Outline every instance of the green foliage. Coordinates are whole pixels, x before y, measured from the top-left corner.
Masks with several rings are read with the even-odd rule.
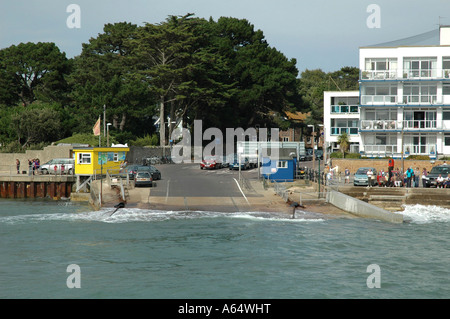
[[[66,144],[87,144],[93,146],[98,146],[99,144],[99,137],[92,134],[86,133],[76,133],[71,136],[60,140],[55,143],[57,144],[61,143]],[[105,144],[104,138],[102,136],[102,144]]]
[[[158,138],[157,134],[154,134],[151,136],[147,134],[144,137],[138,138],[130,143],[131,146],[142,146],[140,147],[149,146],[154,146],[158,145]]]
[[[361,158],[361,154],[357,153],[346,153],[345,156],[346,159],[359,159]],[[344,158],[344,156],[342,152],[334,152],[330,154],[330,158]]]
[[[358,90],[359,86],[359,69],[354,67],[344,67],[337,71],[326,73],[320,69],[310,70],[307,69],[301,73],[301,77],[299,80],[298,90],[302,98],[302,108],[306,111],[311,112],[311,118],[307,124],[315,124],[323,122],[323,96],[324,91],[333,91],[337,90],[341,91],[348,90]]]
[[[0,88],[0,103],[4,103],[11,106],[20,101],[24,106],[28,105],[37,100],[48,102],[63,101],[68,89],[64,76],[70,72],[70,64],[65,56],[54,43],[31,43],[29,42],[11,46],[0,51]]]

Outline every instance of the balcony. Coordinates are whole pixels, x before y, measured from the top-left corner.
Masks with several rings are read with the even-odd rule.
[[[394,69],[396,70],[379,70],[375,71],[371,70],[365,71],[360,71],[360,80],[372,81],[383,80],[402,80],[406,79],[415,80],[429,80],[450,79],[450,69],[408,69],[400,70]],[[398,76],[398,71],[400,71],[401,76]]]
[[[379,70],[375,71],[371,70],[369,71],[361,71],[360,74],[360,79],[363,80],[395,80],[398,78],[397,74],[397,70]]]
[[[398,149],[397,145],[365,145],[364,148],[364,154],[368,156],[381,157],[392,156],[398,154]]]
[[[361,95],[361,104],[364,105],[377,105],[396,104],[397,102],[397,95]]]
[[[392,120],[360,120],[360,130],[365,131],[397,131],[402,130],[402,123],[404,131],[439,130],[443,129],[442,125],[435,120],[406,120],[402,121]]]
[[[403,98],[403,103],[406,104],[436,104],[437,98],[437,96],[435,95],[404,95]]]

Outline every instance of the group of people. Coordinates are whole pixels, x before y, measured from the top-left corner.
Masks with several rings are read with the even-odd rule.
[[[40,161],[37,157],[36,159],[28,159],[28,175],[34,175],[39,173],[38,168],[39,170],[40,165]],[[17,174],[20,174],[20,166],[21,164],[19,159],[16,159],[16,164]]]
[[[419,187],[420,178],[422,181],[422,186],[425,187],[425,182],[427,174],[426,168],[423,169],[421,173],[418,167],[414,170],[412,167],[408,168],[404,175],[398,168],[394,170],[393,167],[389,167],[387,172],[381,169],[378,173],[377,180],[379,186],[390,187],[404,187],[402,186],[411,187]]]
[[[440,173],[438,177],[436,180],[437,184],[437,188],[450,188],[450,173],[445,179]]]

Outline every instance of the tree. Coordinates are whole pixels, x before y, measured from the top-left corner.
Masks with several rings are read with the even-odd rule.
[[[81,116],[87,118],[81,123],[87,123],[87,127],[80,131],[87,130],[99,115],[103,113],[103,106],[106,106],[107,121],[112,123],[114,128],[121,132],[128,129],[139,135],[139,131],[152,126],[147,125],[153,112],[154,101],[147,86],[137,77],[137,70],[131,58],[134,47],[131,41],[136,37],[137,25],[125,22],[111,24],[106,24],[102,33],[95,38],[91,38],[87,44],[83,44],[82,54],[74,59],[75,70],[70,81],[73,86],[72,96],[78,107],[82,112]]]
[[[345,158],[345,153],[348,149],[350,144],[348,133],[344,132],[340,134],[337,139],[337,143],[339,144],[341,152],[343,153],[343,157]]]
[[[60,122],[59,113],[50,106],[43,105],[38,107],[22,108],[16,108],[16,110],[11,117],[11,123],[17,137],[17,141],[24,147],[31,144],[41,142],[49,142],[57,140],[61,137],[59,132],[61,128]]]
[[[190,64],[191,58],[191,49],[196,40],[192,30],[193,24],[188,22],[193,14],[188,14],[182,17],[170,16],[164,23],[158,24],[154,24],[146,23],[144,27],[139,28],[135,42],[136,47],[135,60],[139,67],[141,81],[145,81],[152,93],[157,96],[159,107],[159,114],[160,146],[166,145],[166,133],[165,129],[166,121],[166,106],[173,102],[177,101],[180,87],[187,84],[183,82],[184,76]]]
[[[25,107],[38,99],[48,102],[62,102],[65,98],[68,88],[65,77],[70,71],[70,64],[65,55],[65,53],[61,53],[57,46],[53,43],[31,43],[30,42],[11,46],[0,51],[0,103],[4,103],[11,106],[20,101]]]

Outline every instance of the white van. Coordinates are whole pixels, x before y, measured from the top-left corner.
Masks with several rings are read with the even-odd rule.
[[[45,163],[40,165],[39,170],[40,174],[68,174],[72,175],[74,172],[74,159],[66,158],[60,158],[58,159],[53,159]],[[56,167],[56,172],[55,169],[55,165]]]

